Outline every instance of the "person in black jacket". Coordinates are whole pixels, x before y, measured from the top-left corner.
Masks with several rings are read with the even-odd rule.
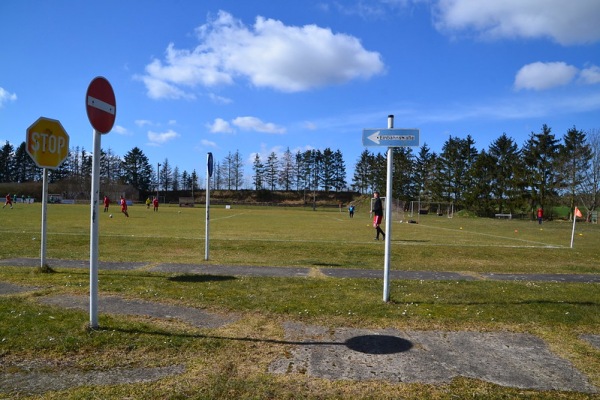
[[[379,240],[380,233],[382,236],[385,240],[385,234],[381,228],[380,225],[382,221],[383,217],[383,209],[382,202],[379,195],[379,192],[375,191],[373,195],[374,195],[374,199],[373,206],[371,211],[373,214],[373,226],[376,230],[376,235],[375,240]]]

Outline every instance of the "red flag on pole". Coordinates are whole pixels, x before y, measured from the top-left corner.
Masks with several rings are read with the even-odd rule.
[[[581,211],[577,208],[579,207],[575,207],[575,216],[581,218],[583,217]]]

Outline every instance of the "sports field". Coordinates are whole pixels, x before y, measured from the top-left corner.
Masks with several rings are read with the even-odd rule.
[[[550,221],[540,225],[532,221],[420,215],[417,224],[401,222],[398,216],[392,223],[391,269],[403,270],[459,271],[509,273],[600,273],[600,226],[581,222],[576,223],[574,246],[570,248],[572,223],[567,221]],[[331,267],[374,269],[383,268],[384,241],[375,241],[368,210],[358,210],[351,220],[345,210],[278,207],[217,206],[210,207],[209,264],[271,266]],[[206,213],[204,207],[186,208],[164,205],[156,213],[142,205],[129,206],[130,219],[126,217],[113,205],[109,213],[99,212],[100,230],[99,258],[104,261],[150,261],[198,264],[205,262],[205,233]],[[70,259],[89,259],[91,209],[89,205],[48,205],[47,220],[47,258]],[[0,247],[0,258],[40,257],[41,205],[16,204],[13,209],[2,209],[0,215],[0,235],[4,244]]]
[[[17,376],[33,385],[43,376],[58,381],[67,375],[78,383],[66,389],[45,390],[36,398],[53,399],[109,398],[214,399],[249,398],[290,399],[336,399],[357,398],[380,399],[528,398],[543,399],[579,399],[598,398],[588,392],[531,389],[499,384],[460,374],[446,383],[392,381],[372,379],[368,372],[365,380],[328,380],[297,370],[278,375],[267,372],[276,360],[289,360],[298,344],[313,342],[286,340],[285,326],[324,327],[325,331],[386,332],[390,329],[435,333],[441,337],[454,332],[493,333],[503,340],[505,334],[525,334],[543,341],[542,348],[570,364],[556,373],[566,379],[580,373],[596,388],[600,387],[600,351],[583,338],[600,334],[600,291],[597,283],[486,280],[480,273],[600,273],[600,227],[577,222],[573,245],[570,249],[572,223],[482,219],[420,215],[418,224],[393,221],[391,266],[393,270],[462,272],[474,276],[475,280],[392,280],[390,302],[382,302],[382,279],[329,278],[319,273],[319,268],[383,269],[384,241],[375,241],[368,210],[358,209],[352,220],[345,210],[271,207],[212,206],[210,215],[210,260],[204,261],[206,213],[203,207],[185,208],[161,206],[158,213],[139,205],[130,206],[128,219],[114,205],[109,213],[98,212],[100,225],[99,256],[101,261],[143,262],[144,267],[133,270],[99,270],[99,286],[103,305],[110,296],[121,307],[144,303],[183,308],[240,319],[217,328],[199,328],[174,318],[153,318],[143,314],[100,313],[99,330],[88,330],[89,313],[85,310],[43,303],[52,299],[87,303],[89,276],[87,269],[61,267],[60,260],[89,260],[91,210],[89,205],[49,205],[47,216],[47,256],[55,273],[39,273],[38,268],[4,264],[0,269],[0,286],[25,287],[26,291],[0,295],[0,397],[29,398],[26,392],[1,388]],[[0,209],[0,259],[37,258],[40,252],[41,206],[16,204],[13,209]],[[156,272],[148,268],[161,263],[309,267],[314,273],[307,277],[262,277]],[[107,375],[149,374],[154,367],[179,370],[162,379],[113,383],[85,380],[98,371]],[[511,365],[498,360],[491,367],[501,374]],[[375,354],[367,360],[375,366],[384,355]],[[458,345],[447,356],[470,351]],[[404,353],[391,355],[399,361]],[[527,359],[518,360],[527,369]]]

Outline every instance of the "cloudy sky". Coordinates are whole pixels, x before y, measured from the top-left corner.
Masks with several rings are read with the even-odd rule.
[[[26,129],[41,116],[59,120],[70,136],[70,146],[92,150],[93,134],[85,109],[85,93],[93,77],[106,76],[115,91],[118,113],[113,131],[102,136],[102,147],[122,156],[137,145],[154,165],[167,159],[182,171],[196,170],[202,178],[206,169],[206,154],[211,151],[217,161],[238,150],[248,163],[247,176],[250,182],[251,163],[258,152],[264,160],[271,153],[329,148],[342,151],[350,175],[363,148],[362,129],[387,127],[387,115],[395,115],[394,128],[420,128],[420,142],[438,153],[449,136],[474,138],[477,149],[485,149],[504,132],[522,146],[531,132],[538,132],[546,123],[559,138],[572,126],[585,131],[600,127],[600,0],[341,0],[335,1],[313,0],[132,1],[5,0],[0,3],[0,139],[17,146],[25,140]],[[384,147],[368,147],[371,152],[386,152]]]

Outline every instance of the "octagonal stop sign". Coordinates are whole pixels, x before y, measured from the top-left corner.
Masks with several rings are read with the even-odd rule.
[[[26,146],[26,150],[36,164],[41,168],[55,169],[67,158],[69,150],[69,137],[61,124],[58,120],[41,117],[27,129]]]

